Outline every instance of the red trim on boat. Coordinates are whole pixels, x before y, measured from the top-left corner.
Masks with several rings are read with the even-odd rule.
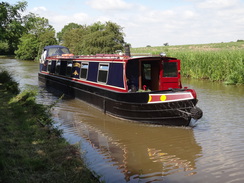
[[[194,99],[194,98],[191,92],[183,92],[185,93],[181,92],[183,93],[179,93],[165,94],[149,94],[149,98],[148,103],[158,103],[171,102],[185,100]]]

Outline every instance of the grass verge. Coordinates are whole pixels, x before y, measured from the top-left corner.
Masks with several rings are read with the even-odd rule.
[[[99,182],[87,168],[85,167],[80,155],[78,148],[67,143],[64,138],[61,137],[61,132],[52,126],[53,122],[48,111],[48,107],[40,104],[36,104],[35,100],[36,92],[34,91],[25,91],[19,94],[18,84],[16,83],[6,71],[0,71],[0,135],[0,182],[8,183],[17,182],[22,182],[26,183],[33,182],[84,182],[88,183]]]

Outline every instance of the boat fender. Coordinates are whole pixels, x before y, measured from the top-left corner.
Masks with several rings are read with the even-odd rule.
[[[196,106],[192,108],[190,112],[191,113],[191,117],[194,119],[200,119],[203,115],[203,114],[202,110],[198,107],[197,108]]]
[[[143,85],[143,90],[146,91],[147,87],[146,85]]]

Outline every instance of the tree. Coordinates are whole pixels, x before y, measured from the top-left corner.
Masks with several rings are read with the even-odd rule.
[[[21,42],[19,46],[18,45],[18,50],[15,51],[16,57],[22,60],[32,60],[37,56],[39,43],[35,35],[31,34],[24,34],[20,39]]]
[[[25,9],[27,5],[27,4],[27,1],[19,2],[18,3],[14,5],[10,5],[9,3],[5,2],[1,2],[0,5],[0,36],[0,47],[2,44],[6,47],[4,51],[9,53],[12,54],[17,47],[19,43],[19,39],[22,35],[25,29],[22,24],[22,19],[21,14]]]
[[[75,54],[85,54],[108,53],[113,53],[117,50],[122,50],[125,43],[124,40],[124,34],[121,27],[115,23],[109,22],[104,23],[106,24],[102,24],[101,22],[97,22],[89,26],[82,26],[74,27],[70,26],[68,27],[64,27],[61,32],[63,32],[62,38],[63,40],[63,45],[68,47]]]
[[[57,44],[57,40],[55,38],[55,32],[54,28],[50,25],[47,19],[39,17],[32,13],[31,13],[24,17],[24,24],[26,29],[26,33],[22,36],[20,40],[20,44],[18,46],[18,50],[15,51],[17,58],[24,60],[31,60],[35,59],[38,55],[38,53],[44,46],[49,45]]]
[[[113,53],[117,50],[122,50],[125,42],[124,41],[124,34],[122,31],[122,27],[121,27],[115,23],[113,23],[109,21],[104,24],[100,22],[99,22],[92,24],[94,25],[88,26],[88,34],[84,37],[85,44],[83,49],[86,54],[107,53]]]
[[[8,43],[4,41],[0,41],[0,55],[3,54],[4,54],[8,53],[9,49],[9,44]]]
[[[72,53],[79,55],[84,53],[83,51],[84,37],[86,34],[86,29],[84,28],[73,28],[75,29],[71,29],[68,31],[64,32],[63,37],[63,45],[64,45],[69,48]]]
[[[237,42],[244,42],[244,40],[237,40]]]
[[[68,32],[73,29],[82,29],[83,27],[84,26],[74,23],[69,23],[69,24],[64,26],[64,27],[61,31],[57,33],[57,37],[59,42],[61,42],[65,39],[63,37],[66,32]]]

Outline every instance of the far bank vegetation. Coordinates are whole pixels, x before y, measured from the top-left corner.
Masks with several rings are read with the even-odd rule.
[[[132,53],[149,53],[154,55],[158,55],[162,52],[166,53],[167,56],[175,57],[181,60],[181,74],[186,77],[196,78],[201,79],[208,79],[212,81],[222,81],[228,84],[244,84],[244,41],[240,40],[235,42],[223,43],[218,43],[195,45],[190,45],[168,46],[146,47],[136,48],[132,48]]]

